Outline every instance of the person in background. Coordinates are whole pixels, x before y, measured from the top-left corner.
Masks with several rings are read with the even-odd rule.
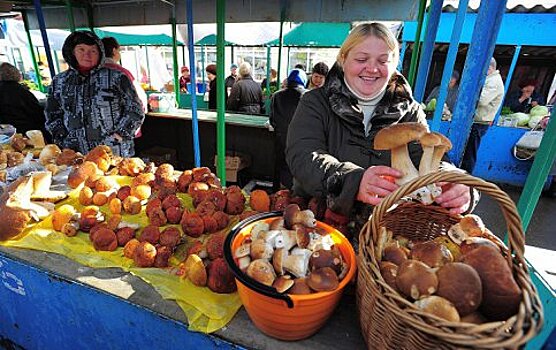
[[[293,69],[288,75],[286,88],[278,91],[272,95],[270,107],[269,121],[274,130],[275,141],[274,143],[275,147],[274,151],[275,157],[273,188],[274,192],[278,191],[282,185],[291,190],[293,183],[292,176],[285,159],[286,140],[288,128],[301,97],[305,92],[305,86],[307,82],[306,73],[299,69]]]
[[[270,80],[269,85],[272,91],[273,86],[276,90],[278,86],[277,79],[277,73],[276,69],[272,68],[270,71]],[[262,90],[266,89],[267,85],[267,81],[266,77],[262,80],[261,85]]]
[[[264,106],[261,86],[254,81],[251,74],[252,70],[251,65],[247,62],[243,62],[239,68],[239,79],[233,86],[227,102],[227,109],[231,111],[237,111],[242,113],[255,114],[260,114],[264,112]]]
[[[75,31],[65,39],[62,49],[62,54],[70,68],[54,77],[49,92],[46,109],[46,127],[52,135],[54,142],[62,148],[69,148],[85,154],[98,145],[108,145],[115,154],[123,157],[130,157],[134,155],[133,137],[144,120],[144,114],[139,97],[129,78],[120,71],[104,67],[105,55],[101,40],[92,31]]]
[[[505,101],[505,106],[509,107],[514,113],[519,112],[525,113],[529,113],[532,107],[545,104],[545,100],[536,90],[537,81],[532,79],[523,80],[519,85],[520,90],[510,93],[507,97]]]
[[[22,76],[19,70],[14,66],[9,63],[0,63],[0,124],[10,124],[16,128],[16,132],[24,134],[29,130],[38,130],[42,131],[46,141],[51,143],[51,138],[45,127],[45,119],[44,112],[37,99],[27,88],[20,84]]]
[[[130,71],[125,68],[121,65],[119,63],[121,59],[120,46],[116,39],[113,37],[105,37],[101,40],[104,47],[106,57],[105,60],[105,66],[109,68],[118,70],[125,74],[129,79],[132,83],[142,104],[143,110],[146,114],[147,110],[148,102],[146,93]]]
[[[179,81],[180,91],[181,92],[187,93],[188,91],[188,85],[191,81],[190,72],[189,68],[186,66],[182,66],[180,70],[181,74]]]
[[[326,76],[328,74],[329,68],[324,62],[319,62],[313,66],[311,74],[309,81],[308,89],[312,89],[321,87],[323,86],[325,82]]]
[[[474,119],[463,157],[462,166],[468,173],[472,174],[476,161],[477,153],[480,145],[481,139],[487,131],[489,127],[492,123],[501,105],[504,94],[504,85],[500,73],[496,68],[497,64],[495,59],[491,58],[486,77],[485,82],[478,100],[477,107],[475,112]]]
[[[305,65],[301,63],[297,63],[294,67],[294,69],[299,69],[305,72],[306,71],[305,66]]]
[[[237,64],[233,63],[230,67],[230,74],[225,80],[225,86],[228,97],[230,93],[233,86],[238,79],[237,71],[238,67]]]
[[[458,93],[459,87],[458,82],[460,77],[460,73],[456,70],[454,70],[451,76],[448,87],[448,91],[445,102],[449,110],[453,113]],[[440,85],[436,85],[433,89],[425,101],[425,104],[427,104],[433,99],[438,99],[439,94],[440,90]]]
[[[49,69],[42,61],[40,61],[36,64],[38,65],[39,76],[41,80],[42,85],[45,86],[49,86],[51,82],[51,77]]]
[[[296,195],[325,199],[329,211],[347,218],[355,223],[353,232],[357,232],[361,225],[368,220],[371,206],[379,204],[384,198],[398,188],[396,184],[386,180],[384,176],[399,178],[403,174],[390,166],[390,152],[374,151],[374,138],[378,131],[393,124],[411,122],[416,122],[426,125],[425,115],[418,102],[413,99],[410,87],[406,80],[396,69],[399,58],[398,42],[392,32],[381,23],[365,23],[355,27],[345,40],[337,56],[336,62],[329,72],[323,87],[306,92],[301,99],[288,129],[286,152],[286,160],[294,178],[293,189]],[[469,187],[459,184],[450,184],[443,187],[443,193],[435,199],[439,205],[448,209],[453,213],[462,213],[470,209],[471,193]],[[416,143],[410,143],[409,148],[412,162],[417,168],[422,152],[420,146]]]
[[[215,64],[210,64],[206,66],[205,71],[207,72],[207,76],[209,81],[208,100],[208,108],[211,110],[217,110],[217,82],[216,84],[217,76],[217,68]],[[227,96],[225,94],[225,100],[227,100]]]

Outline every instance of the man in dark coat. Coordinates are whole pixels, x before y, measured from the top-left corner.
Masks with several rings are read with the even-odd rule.
[[[292,175],[285,160],[285,153],[287,133],[289,125],[294,114],[301,97],[306,91],[304,87],[307,81],[306,73],[299,69],[293,69],[288,76],[286,88],[273,94],[271,100],[269,121],[274,129],[275,137],[275,163],[273,187],[273,191],[279,190],[281,184],[290,190],[293,184]]]
[[[50,141],[50,135],[46,130],[44,112],[37,99],[29,90],[19,83],[21,79],[21,74],[17,68],[7,62],[0,64],[0,123],[13,125],[19,133],[25,134],[27,130],[41,130],[47,141]]]
[[[253,80],[251,73],[251,66],[248,62],[244,62],[240,65],[239,72],[240,78],[233,86],[227,102],[227,109],[231,111],[236,111],[249,114],[259,114],[264,113],[264,106],[261,86]]]

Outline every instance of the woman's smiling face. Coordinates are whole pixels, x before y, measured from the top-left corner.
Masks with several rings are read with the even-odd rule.
[[[385,41],[375,36],[369,36],[364,40],[356,45],[349,51],[344,59],[343,68],[345,79],[348,84],[355,93],[363,97],[369,98],[374,96],[385,88],[390,78],[395,71],[394,54],[388,46]]]

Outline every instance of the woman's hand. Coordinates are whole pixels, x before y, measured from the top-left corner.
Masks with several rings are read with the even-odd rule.
[[[469,207],[471,199],[470,190],[468,186],[460,184],[446,183],[440,183],[442,190],[442,194],[435,198],[435,202],[441,206],[445,208],[450,209],[451,214],[460,214],[466,211]]]
[[[399,186],[394,183],[395,179],[401,177],[402,173],[399,171],[390,167],[384,166],[374,166],[367,168],[360,182],[359,188],[356,199],[364,203],[375,205],[379,204],[382,200],[385,197],[397,189]]]
[[[117,133],[114,133],[113,135],[114,139],[118,141],[120,143],[122,142],[123,138],[122,136]]]

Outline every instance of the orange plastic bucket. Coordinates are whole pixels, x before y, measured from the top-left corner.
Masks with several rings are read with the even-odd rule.
[[[234,227],[227,238],[224,247],[224,253],[226,261],[235,275],[239,294],[249,316],[255,325],[264,333],[277,339],[293,341],[309,337],[318,331],[326,322],[333,312],[339,301],[346,285],[354,278],[356,270],[356,258],[353,248],[347,239],[338,231],[332,227],[321,222],[317,222],[317,226],[329,233],[340,250],[342,255],[349,267],[348,273],[340,283],[336,290],[328,292],[320,292],[307,295],[290,295],[277,293],[275,289],[262,284],[252,279],[239,269],[233,257],[232,252],[241,245],[255,224],[260,221],[270,222],[275,218],[282,215],[280,211],[253,216],[241,222]]]

